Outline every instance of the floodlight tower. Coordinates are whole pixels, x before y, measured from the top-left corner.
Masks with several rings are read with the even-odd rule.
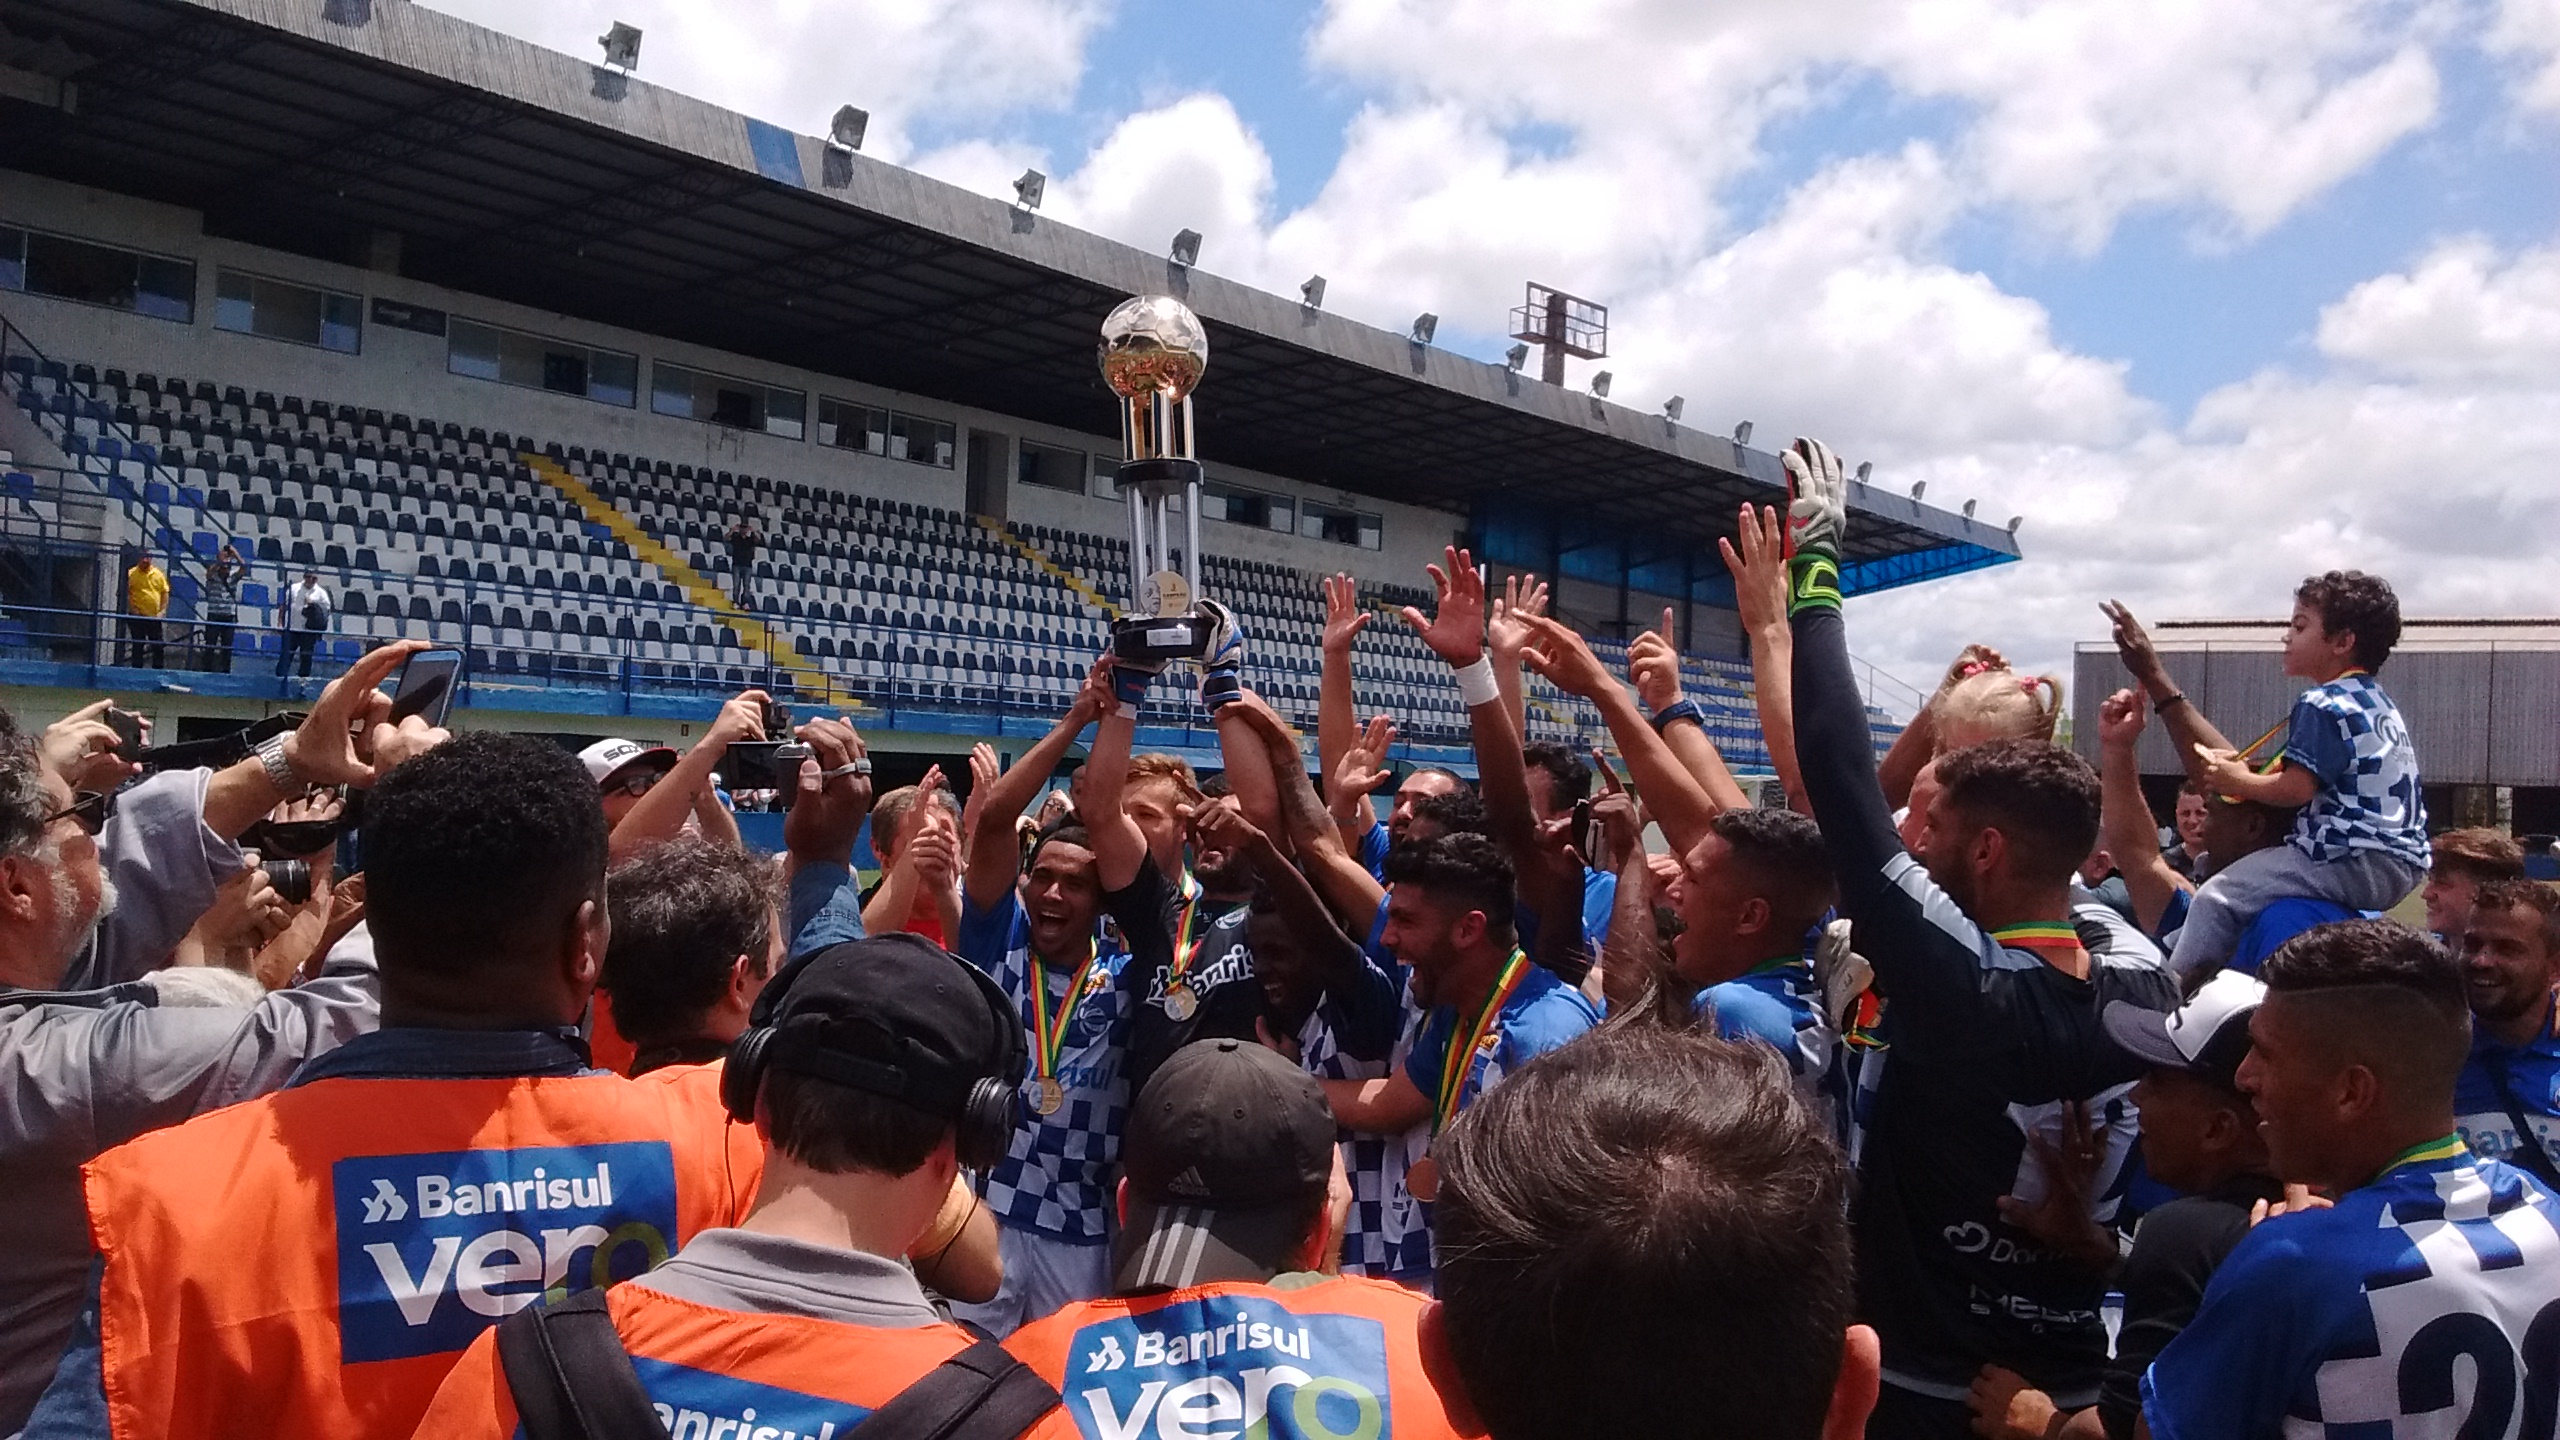
[[[1526,302],[1511,311],[1511,338],[1542,347],[1542,379],[1550,385],[1563,386],[1566,358],[1600,359],[1608,355],[1608,307],[1530,281],[1526,288]]]

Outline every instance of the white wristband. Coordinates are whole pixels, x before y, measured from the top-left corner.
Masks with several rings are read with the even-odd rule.
[[[1490,656],[1480,655],[1477,660],[1466,666],[1455,670],[1455,677],[1462,699],[1469,708],[1496,701],[1501,697]]]

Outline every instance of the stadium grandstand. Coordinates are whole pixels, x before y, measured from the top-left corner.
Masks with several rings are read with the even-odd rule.
[[[1199,397],[1205,587],[1246,617],[1249,685],[1312,724],[1326,573],[1350,571],[1379,608],[1404,603],[1443,544],[1556,579],[1558,612],[1611,653],[1668,606],[1679,612],[1690,683],[1738,771],[1765,773],[1730,589],[1713,547],[1742,501],[1783,501],[1776,454],[1315,309],[398,0],[0,0],[0,446],[10,453],[0,511],[0,680],[24,714],[71,690],[122,694],[184,739],[307,699],[309,686],[277,676],[283,587],[316,570],[337,604],[318,674],[394,637],[427,637],[471,656],[460,724],[672,739],[744,685],[856,717],[894,781],[989,737],[1010,753],[1064,707],[1125,596],[1126,512],[1114,489],[1116,413],[1092,359],[1099,319],[1127,294],[1175,293],[1207,323],[1213,358]],[[1861,483],[1844,587],[1872,592],[2016,559],[2011,533]],[[1358,642],[1358,705],[1399,717],[1410,758],[1465,765],[1465,714],[1443,668],[1400,626],[1374,624]],[[143,670],[115,642],[130,552],[160,551],[172,583],[163,664]],[[1208,759],[1215,743],[1184,694],[1159,686],[1140,743]],[[204,571],[226,542],[252,566],[228,637],[204,625]],[[1533,681],[1533,737],[1598,737],[1596,715]],[[725,537],[746,517],[763,537],[742,575]],[[1869,693],[1880,738],[1915,696]]]

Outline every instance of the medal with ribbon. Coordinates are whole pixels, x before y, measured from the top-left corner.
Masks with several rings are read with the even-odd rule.
[[[1177,1024],[1189,1021],[1200,1009],[1200,998],[1188,983],[1189,972],[1202,942],[1194,935],[1200,908],[1201,888],[1189,872],[1182,875],[1183,907],[1176,929],[1163,1004],[1167,1016]]]
[[[1525,954],[1515,946],[1472,1019],[1451,1028],[1433,1107],[1432,1132],[1435,1137],[1455,1118],[1477,1054],[1495,1042],[1495,1028],[1503,1008],[1526,974],[1527,964]],[[1408,1193],[1427,1204],[1436,1195],[1437,1169],[1435,1160],[1427,1154],[1409,1167],[1406,1178]]]
[[[1090,953],[1076,972],[1054,1014],[1048,1007],[1048,970],[1035,954],[1030,959],[1036,1076],[1032,1109],[1043,1117],[1056,1114],[1065,1104],[1065,1088],[1058,1075],[1065,1037],[1077,1009],[1091,991],[1093,978],[1099,969],[1098,951]]]

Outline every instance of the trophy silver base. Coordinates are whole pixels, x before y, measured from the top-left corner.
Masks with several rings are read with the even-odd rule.
[[[1205,655],[1210,641],[1210,621],[1198,615],[1124,616],[1112,622],[1112,647],[1115,658],[1140,663],[1161,663],[1176,660],[1196,660]]]

